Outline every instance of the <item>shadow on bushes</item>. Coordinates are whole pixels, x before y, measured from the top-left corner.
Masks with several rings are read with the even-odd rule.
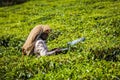
[[[0,37],[0,58],[6,55],[9,56],[10,55],[21,55],[21,50],[22,52],[21,48],[25,40],[26,39],[20,38],[18,38],[14,35],[4,35]],[[16,54],[16,53],[17,53],[18,54]]]
[[[120,47],[119,46],[117,47],[111,48],[100,50],[91,50],[91,51],[94,55],[94,59],[105,59],[107,61],[120,61]]]
[[[16,38],[15,35],[3,35],[5,36],[1,36],[0,39],[0,44],[1,48],[2,46],[7,48],[8,47],[13,47],[17,49],[17,50],[21,50],[21,47],[24,42],[24,39]]]
[[[15,5],[16,4],[20,4],[25,2],[29,0],[0,0],[0,7],[7,6]]]
[[[9,43],[10,39],[14,36],[12,35],[4,35],[6,36],[1,36],[0,39],[0,46],[9,47]]]

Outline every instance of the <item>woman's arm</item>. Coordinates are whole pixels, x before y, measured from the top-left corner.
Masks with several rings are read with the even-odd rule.
[[[44,41],[40,40],[38,40],[35,45],[35,53],[39,53],[40,56],[44,56],[51,55],[57,52],[59,50],[57,49],[56,49],[52,51],[48,51],[47,47]]]

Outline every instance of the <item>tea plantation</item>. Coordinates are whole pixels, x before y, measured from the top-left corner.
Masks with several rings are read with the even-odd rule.
[[[29,0],[29,1],[19,4],[8,6],[0,7],[0,80],[28,80],[26,79],[35,80],[120,80],[120,0]],[[85,37],[86,40],[71,47],[71,49],[66,53],[61,53],[57,55],[48,56],[37,58],[34,56],[28,56],[22,57],[21,48],[25,41],[31,29],[38,24],[47,24],[53,29],[49,36],[47,43],[49,50],[57,47],[62,48],[67,47],[67,42],[72,41],[81,37]]]

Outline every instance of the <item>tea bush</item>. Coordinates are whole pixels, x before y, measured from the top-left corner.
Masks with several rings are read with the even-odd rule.
[[[28,1],[26,0],[1,0],[0,2],[0,6],[8,6],[16,4],[18,4]]]
[[[12,80],[16,79],[21,80],[25,80],[29,79],[34,80],[62,80],[60,79],[67,80],[65,79],[74,80],[86,79],[97,80],[119,80],[120,78],[120,22],[120,0],[57,0],[31,0],[22,4],[4,7],[0,7],[0,80]],[[67,47],[67,43],[81,37],[85,37],[86,40],[82,43],[79,43],[71,47],[71,49],[66,53],[61,53],[57,55],[48,56],[37,58],[34,56],[29,56],[22,57],[21,48],[25,41],[31,29],[38,24],[48,24],[53,29],[49,36],[47,43],[49,50],[57,47],[62,48]]]

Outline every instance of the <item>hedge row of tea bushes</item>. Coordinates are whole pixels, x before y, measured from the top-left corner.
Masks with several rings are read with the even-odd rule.
[[[29,0],[0,0],[0,6],[4,7],[2,6],[8,6],[18,4],[28,1]]]
[[[21,79],[25,80],[27,79],[38,80],[64,80],[69,79],[76,80],[83,79],[110,80],[120,80],[120,8],[119,10],[120,4],[120,0],[58,0],[60,1],[54,0],[30,0],[30,1],[17,5],[10,6],[6,7],[0,7],[0,80],[7,80]],[[79,43],[71,47],[71,50],[66,53],[67,54],[62,53],[57,55],[48,56],[37,58],[34,56],[25,57],[21,57],[21,48],[27,37],[30,31],[34,26],[40,24],[48,24],[54,30],[50,33],[47,44],[49,49],[58,47],[63,48],[67,46],[67,42],[74,40],[81,37],[85,37],[87,39],[83,43]]]

